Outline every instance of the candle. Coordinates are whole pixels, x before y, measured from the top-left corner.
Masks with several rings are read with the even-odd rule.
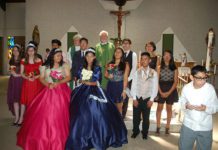
[[[202,66],[204,66],[204,60],[202,58]]]
[[[214,75],[216,75],[216,64],[214,64]]]
[[[139,51],[138,62],[142,61],[141,60],[141,51]]]
[[[138,59],[138,63],[137,61],[138,65],[138,69],[140,67],[141,55],[141,51],[139,51],[139,52],[138,56],[139,54]]]
[[[207,51],[206,64],[205,63],[207,71],[210,71],[210,67],[211,55],[210,51],[211,51],[212,40],[214,35],[212,31],[211,30],[208,34],[208,38]]]

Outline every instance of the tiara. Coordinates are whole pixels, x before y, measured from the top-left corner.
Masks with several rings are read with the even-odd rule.
[[[95,50],[94,50],[90,48],[86,50],[85,53],[91,52],[95,54]]]
[[[30,43],[26,46],[29,47],[34,47],[35,49],[36,46],[34,44]]]
[[[14,47],[16,47],[20,49],[21,49],[21,46],[19,44],[15,44]]]
[[[56,48],[54,52],[62,52],[62,50],[58,48],[57,49]]]

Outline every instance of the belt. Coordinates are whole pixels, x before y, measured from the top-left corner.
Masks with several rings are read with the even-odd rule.
[[[151,98],[149,97],[148,97],[144,99],[141,97],[137,97],[136,96],[137,100],[141,101],[142,100],[149,100]]]

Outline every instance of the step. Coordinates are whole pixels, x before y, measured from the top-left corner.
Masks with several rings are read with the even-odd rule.
[[[176,133],[180,132],[180,130],[182,123],[178,118],[178,114],[174,112],[173,113],[172,119],[171,121],[170,132]],[[126,126],[128,130],[132,130],[133,128],[133,114],[132,107],[129,106],[128,109],[126,118],[124,119]],[[156,109],[154,108],[157,108],[153,106],[150,113],[150,124],[149,131],[156,131]],[[166,110],[163,110],[162,112],[161,123],[161,127],[160,131],[165,131],[166,119]],[[141,120],[140,129],[141,130],[142,128],[142,122]]]

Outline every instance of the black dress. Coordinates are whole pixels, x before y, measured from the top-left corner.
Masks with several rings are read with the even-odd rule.
[[[149,64],[149,67],[153,69],[156,69],[157,61],[158,57],[156,55],[155,57],[151,57],[151,60]]]
[[[161,68],[160,72],[159,85],[162,92],[166,92],[170,90],[174,83],[174,75],[175,69],[174,71],[170,70],[171,69],[167,66],[163,67],[165,68]],[[159,95],[158,93],[159,97],[158,103],[164,104],[166,101],[166,103],[171,105],[175,102],[178,102],[178,93],[176,88],[167,98],[163,98],[160,96],[160,92]]]

